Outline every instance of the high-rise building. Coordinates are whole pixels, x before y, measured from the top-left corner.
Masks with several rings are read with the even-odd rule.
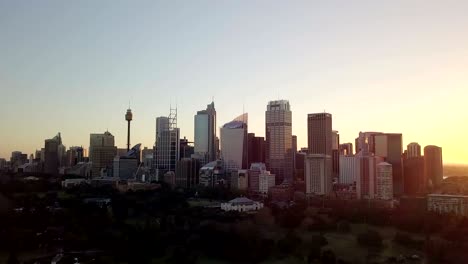
[[[45,140],[45,151],[44,172],[46,173],[53,174],[57,174],[60,163],[62,153],[61,152],[59,156],[59,146],[64,146],[62,145],[61,136],[59,132],[54,138]]]
[[[258,190],[261,195],[266,196],[268,195],[270,188],[274,187],[275,185],[275,175],[270,173],[269,171],[262,171],[259,175],[259,190]]]
[[[305,158],[305,168],[304,173],[305,173],[306,195],[328,195],[332,190],[332,186],[333,184],[331,175],[332,171],[332,161],[330,155],[318,154],[308,154]]]
[[[256,137],[254,133],[248,133],[248,164],[247,168],[248,167],[249,169],[253,162],[254,163],[265,163],[265,141],[264,137]]]
[[[402,160],[403,147],[402,146],[402,134],[392,133],[384,133],[384,134],[373,135],[375,142],[375,150],[373,153],[377,156],[382,157],[384,160],[392,165],[393,181],[393,186],[394,190],[393,194],[395,197],[399,197],[403,194],[404,186],[404,180]]]
[[[290,109],[289,101],[285,100],[279,100],[275,101],[270,101],[265,112],[266,130],[266,166],[271,172],[271,173],[276,175],[276,183],[279,184],[284,181],[292,183],[293,171],[294,168],[293,163],[292,129],[292,113]]]
[[[193,142],[191,142],[185,137],[182,139],[180,139],[180,159],[185,158],[191,158],[194,153],[194,149]]]
[[[295,153],[295,171],[294,173],[295,181],[297,180],[304,181],[304,174],[305,158],[307,154],[308,153],[304,152],[300,151],[300,152]]]
[[[421,146],[417,143],[413,142],[407,145],[407,158],[410,158],[421,157]]]
[[[375,136],[378,135],[385,134],[381,132],[360,132],[358,138],[356,138],[355,145],[356,150],[355,151],[356,154],[360,152],[362,150],[364,150],[371,153],[375,153]]]
[[[178,186],[184,188],[191,188],[196,187],[199,183],[200,161],[196,159],[192,158],[182,158],[177,164],[175,183]]]
[[[349,156],[344,155],[340,155],[340,170],[339,181],[337,181],[341,184],[355,184],[356,182],[356,160],[355,156],[351,155]]]
[[[432,188],[436,187],[440,185],[443,179],[443,169],[442,152],[442,148],[434,145],[429,145],[424,148],[425,168],[426,178],[429,182],[429,186]]]
[[[404,193],[407,195],[415,195],[422,194],[426,193],[427,189],[427,184],[428,182],[426,178],[425,169],[425,157],[420,156],[418,157],[406,158],[403,160],[404,174]]]
[[[340,141],[339,139],[339,135],[338,131],[332,131],[332,175],[333,179],[337,181],[339,176],[340,171],[339,168],[339,161],[340,157],[339,150]]]
[[[115,157],[113,163],[113,177],[119,178],[122,180],[136,179],[137,175],[138,167],[138,160],[141,150],[141,144],[137,144],[129,151],[124,155]]]
[[[20,151],[13,151],[11,155],[10,161],[10,165],[13,170],[16,171],[17,168],[27,163],[28,162],[27,155],[28,154],[24,154]]]
[[[259,192],[259,175],[264,171],[266,171],[266,165],[263,163],[252,163],[250,168],[248,172],[248,187],[251,192]]]
[[[247,114],[244,114],[225,124],[220,130],[221,142],[221,147],[222,159],[224,160],[225,172],[228,173],[235,170],[244,169],[247,167],[248,157],[247,158],[248,152],[247,125]]]
[[[79,162],[83,162],[84,160],[84,151],[82,147],[77,146],[73,146],[69,148],[66,153],[66,161],[65,166],[70,167],[77,165]]]
[[[392,165],[386,162],[381,162],[376,165],[376,191],[375,196],[377,199],[388,200],[392,200],[393,198],[393,194]]]
[[[339,145],[339,149],[340,155],[342,155],[349,156],[354,155],[353,150],[353,144],[351,143],[344,143]]]
[[[328,113],[317,113],[308,115],[308,154],[305,161],[305,170],[306,190],[308,194],[312,193],[322,195],[327,194],[332,191],[333,177],[335,172],[333,164],[333,144],[336,148],[336,153],[338,156],[338,149],[339,141],[337,132],[333,133],[332,128],[332,115]],[[335,176],[338,177],[339,169]],[[337,164],[335,167],[339,168]]]
[[[383,161],[383,158],[374,156],[370,153],[365,151],[366,150],[362,150],[355,156],[356,162],[356,193],[358,199],[374,199],[376,191],[376,168],[379,163]]]
[[[308,148],[309,154],[319,154],[326,155],[331,157],[332,155],[333,143],[339,142],[338,137],[338,133],[333,133],[332,128],[332,115],[328,113],[317,113],[313,114],[308,114]],[[332,139],[335,138],[335,140]]]
[[[235,171],[232,171],[231,174],[231,189],[236,190],[240,190],[244,191],[247,190],[248,186],[248,178],[249,180],[248,170],[239,170]]]
[[[213,187],[221,185],[221,186],[227,184],[225,177],[224,170],[224,166],[222,160],[216,160],[204,165],[200,170],[199,175],[199,181],[200,185],[207,187]]]
[[[161,180],[163,176],[166,172],[171,171],[175,172],[176,168],[176,164],[180,157],[180,131],[177,125],[177,109],[170,108],[170,115],[167,117],[160,117],[156,118],[156,135],[155,146],[154,167],[156,175],[156,179]]]
[[[208,105],[206,110],[198,111],[194,118],[194,151],[197,156],[201,158],[202,165],[217,159],[217,150],[218,150],[216,142],[217,137],[216,116],[216,112],[214,102]]]
[[[113,163],[114,158],[117,154],[117,148],[115,144],[114,136],[109,132],[107,131],[102,134],[90,134],[89,160],[92,162],[92,177],[107,176],[111,175],[111,170]]]

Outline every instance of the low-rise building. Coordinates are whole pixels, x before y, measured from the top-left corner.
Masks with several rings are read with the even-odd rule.
[[[221,203],[221,209],[224,211],[236,211],[241,212],[256,211],[264,207],[263,203],[254,201],[249,199],[245,197],[240,197],[229,201],[225,203]]]
[[[427,200],[427,205],[428,211],[431,211],[439,213],[452,213],[456,215],[464,216],[468,216],[468,196],[464,195],[437,194],[429,194]]]

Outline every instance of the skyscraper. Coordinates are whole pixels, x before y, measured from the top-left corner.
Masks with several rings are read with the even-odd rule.
[[[62,155],[60,155],[59,150],[60,146],[63,146],[60,133],[58,133],[54,138],[45,140],[45,152],[44,171],[45,173],[56,174],[58,173],[58,168],[60,164]]]
[[[338,131],[334,131],[336,130],[332,131],[332,176],[334,180],[337,180],[339,177],[340,171],[339,169],[340,165],[339,161],[340,159],[339,148],[340,144],[339,135]]]
[[[115,144],[114,136],[109,132],[107,131],[102,134],[90,134],[89,158],[92,163],[92,177],[109,176],[112,168],[114,158],[117,154],[117,148]]]
[[[251,164],[256,162],[265,163],[265,141],[264,137],[256,137],[254,133],[248,133],[248,166],[246,167],[250,168]]]
[[[421,146],[417,143],[413,142],[407,145],[407,158],[421,157]]]
[[[276,175],[276,183],[280,185],[283,181],[292,183],[293,168],[292,131],[292,113],[290,109],[289,101],[285,100],[278,100],[276,101],[270,101],[267,106],[267,109],[265,113],[266,117],[266,166],[271,172],[271,173]]]
[[[212,104],[207,105],[207,109],[205,110],[198,111],[194,118],[194,150],[195,154],[201,159],[202,166],[207,163],[213,161],[217,160],[217,153],[216,140],[217,136],[216,129],[216,112],[214,102],[210,103]]]
[[[353,144],[351,143],[342,143],[344,144],[340,144],[339,147],[340,155],[346,155],[344,156],[354,155],[353,148]]]
[[[430,187],[435,187],[439,186],[443,179],[443,171],[442,152],[442,148],[433,145],[429,145],[424,148],[425,168],[426,177],[429,182]]]
[[[393,198],[393,187],[392,174],[393,176],[392,169],[392,165],[386,162],[381,162],[376,165],[376,192],[375,197],[379,199],[386,200],[392,200]]]
[[[406,157],[403,161],[404,173],[404,193],[407,195],[413,195],[424,194],[427,189],[428,180],[426,179],[425,168],[425,157],[420,156],[418,157],[414,157],[410,158]]]
[[[333,181],[333,164],[332,157],[333,137],[337,138],[337,132],[335,137],[332,132],[332,115],[328,113],[316,113],[308,115],[308,154],[305,161],[305,170],[306,192],[309,194],[316,194],[325,195],[331,192]],[[338,143],[336,142],[336,147],[338,150]],[[336,176],[338,177],[339,170]]]
[[[187,188],[192,188],[198,185],[199,179],[200,161],[196,159],[192,158],[183,158],[177,163],[177,167],[175,177],[175,184],[180,187]]]
[[[385,133],[383,134],[373,135],[375,142],[375,150],[374,155],[384,158],[384,160],[392,165],[393,180],[394,196],[399,197],[403,194],[404,188],[404,180],[402,160],[402,155],[403,151],[402,146],[402,134],[392,133]]]
[[[246,169],[248,160],[247,161],[248,149],[247,128],[248,118],[248,114],[244,114],[225,124],[220,130],[221,142],[221,147],[222,159],[224,160],[225,172],[230,174],[232,170]]]
[[[156,129],[155,152],[155,156],[153,162],[155,163],[154,167],[156,174],[156,178],[161,181],[164,174],[169,171],[175,172],[177,162],[180,156],[180,131],[177,125],[177,109],[170,108],[170,115],[167,117],[160,117],[156,118]]]

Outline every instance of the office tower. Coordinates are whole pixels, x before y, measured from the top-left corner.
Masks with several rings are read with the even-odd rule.
[[[19,167],[28,162],[27,155],[28,154],[24,154],[20,151],[13,151],[11,155],[10,161],[10,165],[13,170],[17,169]]]
[[[377,164],[376,169],[376,192],[375,196],[377,199],[388,200],[392,200],[393,198],[393,194],[392,165],[386,162],[381,162]]]
[[[247,190],[248,186],[248,178],[249,180],[248,170],[239,170],[235,171],[232,171],[231,174],[231,189],[235,190],[239,190],[243,191]]]
[[[180,139],[180,158],[178,159],[187,158],[191,158],[194,153],[194,149],[193,142],[191,142],[185,137],[182,139]]]
[[[266,165],[263,163],[252,163],[250,168],[248,172],[248,187],[251,192],[259,192],[259,175],[264,171],[266,171]]]
[[[403,161],[404,173],[404,193],[411,196],[412,195],[424,194],[427,189],[427,182],[425,171],[425,157],[421,156],[415,157],[410,158],[406,157]]]
[[[351,143],[344,143],[339,145],[339,151],[340,155],[351,156],[349,155],[354,155],[353,150],[353,144]]]
[[[245,169],[247,166],[248,145],[247,132],[248,114],[244,114],[225,124],[220,130],[221,142],[221,151],[226,173],[230,174],[231,171],[242,169]]]
[[[297,151],[298,153],[297,141],[297,137],[298,136],[294,135],[292,137],[292,148],[293,164],[293,180],[295,175],[296,169],[296,160],[295,162],[296,156]]]
[[[268,195],[270,188],[274,187],[275,185],[275,175],[270,173],[269,171],[261,171],[259,175],[259,190],[258,190],[261,195],[266,196]]]
[[[366,150],[362,150],[355,156],[356,162],[356,193],[358,199],[371,199],[375,198],[376,188],[376,168],[379,163],[383,161],[383,158],[374,156],[370,153],[365,151]]]
[[[339,148],[340,143],[339,139],[339,135],[338,131],[332,131],[332,175],[333,179],[337,181],[339,176],[340,171],[339,168],[339,157],[340,159]]]
[[[224,166],[222,160],[216,160],[204,165],[200,170],[199,175],[199,181],[200,185],[207,187],[214,187],[220,185],[225,185],[226,183],[224,171]]]
[[[442,152],[442,148],[433,145],[429,145],[424,148],[425,166],[426,179],[427,179],[429,183],[429,187],[433,188],[438,186],[442,183],[443,177],[443,171]]]
[[[113,164],[113,160],[117,153],[117,148],[115,144],[114,136],[109,132],[107,131],[101,134],[95,133],[90,135],[89,159],[92,163],[92,167],[91,171],[92,177],[109,176],[111,175],[111,169]]]
[[[309,154],[320,154],[332,157],[332,149],[335,142],[336,145],[338,133],[333,133],[332,128],[332,115],[328,113],[317,113],[313,114],[308,114],[308,148]]]
[[[341,184],[351,184],[349,185],[356,183],[356,160],[355,156],[351,155],[348,156],[344,155],[340,155],[340,161],[339,159],[340,165],[340,171],[339,178],[338,182]]]
[[[295,169],[294,176],[295,180],[305,181],[304,180],[304,170],[305,158],[307,154],[306,152],[299,152],[295,153],[295,161],[294,159],[295,165]]]
[[[417,143],[414,142],[407,145],[407,158],[410,158],[421,157],[421,146]]]
[[[332,180],[331,176],[332,172],[332,161],[330,156],[322,154],[308,154],[305,158],[305,173],[306,195],[328,195],[332,190]]]
[[[155,144],[156,148],[154,161],[155,165],[156,178],[162,181],[162,177],[166,172],[171,171],[175,172],[176,168],[176,164],[180,157],[180,131],[177,125],[177,109],[172,109],[171,107],[169,117],[160,117],[156,118],[156,139]]]
[[[45,159],[44,164],[44,172],[46,173],[53,174],[57,174],[58,172],[58,168],[60,165],[60,161],[62,153],[59,156],[59,147],[61,152],[63,151],[63,149],[59,146],[63,146],[60,133],[58,133],[54,138],[45,140],[45,145],[44,150],[45,148],[44,159]]]
[[[355,152],[356,154],[360,152],[361,150],[365,150],[372,153],[375,153],[375,136],[385,134],[381,132],[361,132],[360,131],[358,139],[357,137],[355,143],[356,148]]]
[[[127,111],[125,115],[125,120],[126,120],[128,124],[127,133],[127,152],[130,151],[130,124],[132,120],[133,116],[131,110],[132,109],[127,109]]]
[[[137,144],[128,152],[124,155],[120,156],[116,156],[113,161],[113,176],[122,180],[136,179],[138,171],[138,158],[140,154],[141,150],[141,144]]]
[[[393,193],[394,197],[399,197],[403,194],[404,188],[404,180],[402,160],[402,155],[403,151],[402,146],[402,134],[390,133],[383,133],[385,134],[374,135],[375,145],[375,150],[374,155],[384,158],[384,160],[392,165],[393,181],[393,185],[394,191]]]
[[[216,112],[214,102],[208,105],[206,110],[198,111],[194,118],[194,151],[197,156],[200,157],[202,165],[217,159],[217,147],[216,141],[217,137],[216,128]]]
[[[191,188],[196,187],[199,183],[199,172],[201,167],[200,165],[200,161],[196,159],[192,158],[182,158],[177,164],[176,175],[175,182],[176,186],[179,186],[183,188]]]
[[[279,184],[284,181],[292,183],[293,169],[292,129],[292,113],[290,109],[289,101],[285,100],[278,100],[276,101],[270,101],[267,106],[267,109],[265,113],[266,129],[266,166],[272,173],[276,175],[276,183]]]
[[[6,170],[6,159],[0,158],[0,171]]]
[[[145,167],[151,167],[152,163],[148,163],[148,160],[146,159],[151,159],[152,161],[153,155],[154,150],[147,147],[144,147],[142,151],[141,152],[141,159],[140,159],[144,164]]]
[[[247,166],[249,169],[253,162],[254,163],[265,163],[265,141],[264,137],[256,137],[254,133],[248,133],[248,164]]]
[[[334,172],[332,156],[333,141],[335,141],[336,148],[338,148],[338,133],[333,134],[332,127],[332,115],[328,113],[317,113],[313,114],[309,114],[307,119],[308,125],[308,154],[305,161],[305,177],[307,194],[315,194],[324,195],[329,193],[332,189],[333,178]]]
[[[74,166],[80,162],[83,162],[84,160],[84,151],[82,147],[74,146],[73,146],[69,148],[66,153],[66,161],[65,166],[70,167]]]

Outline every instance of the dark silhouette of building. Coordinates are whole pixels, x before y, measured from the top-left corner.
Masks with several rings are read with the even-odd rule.
[[[425,167],[426,176],[429,183],[430,187],[434,188],[440,185],[443,179],[443,169],[442,152],[442,148],[432,145],[424,147]]]
[[[193,142],[191,142],[185,137],[182,139],[180,139],[180,158],[178,159],[189,158],[195,153],[194,152]]]
[[[403,162],[404,170],[404,194],[412,196],[426,193],[427,189],[427,181],[425,171],[425,158],[421,156],[418,157],[404,158]]]
[[[406,154],[407,152],[407,158],[421,157],[421,146],[417,143],[413,142],[407,145],[407,149]]]
[[[256,137],[254,133],[248,133],[248,137],[247,135],[248,141],[248,167],[249,169],[252,164],[253,163],[265,163],[265,142],[264,137]]]
[[[313,114],[308,114],[308,154],[322,154],[331,157],[332,155],[333,136],[332,129],[332,115],[328,113],[317,113]]]
[[[332,131],[332,176],[334,180],[338,181],[339,175],[339,157],[340,159],[339,148],[340,144],[339,135],[338,131]]]
[[[192,158],[182,158],[177,164],[176,174],[175,179],[175,184],[180,187],[187,188],[192,188],[198,185],[199,181],[199,171],[201,167],[200,165],[200,161],[196,159]]]
[[[59,163],[60,163],[58,150],[60,145],[62,144],[60,132],[58,135],[51,139],[46,139],[45,142],[45,151],[44,172],[46,173],[53,174],[57,174],[58,172]]]

